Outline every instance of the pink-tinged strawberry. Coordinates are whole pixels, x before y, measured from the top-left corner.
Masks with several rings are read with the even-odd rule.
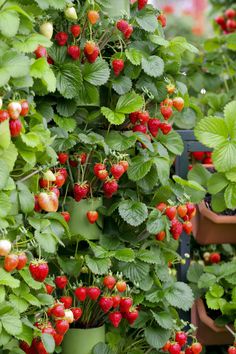
[[[113,297],[112,295],[113,304],[113,308],[117,308],[119,306],[121,298],[119,295],[114,295]]]
[[[51,309],[50,311],[51,315],[55,317],[56,318],[60,318],[65,316],[65,313],[64,304],[56,303]]]
[[[141,124],[145,124],[149,121],[150,117],[149,113],[146,111],[142,111],[138,112],[138,120],[139,120]]]
[[[122,59],[114,59],[112,62],[113,72],[114,70],[114,75],[118,77],[123,70],[124,68],[124,60]]]
[[[27,100],[21,100],[20,102],[21,106],[21,110],[20,115],[24,117],[28,115],[29,111],[29,104]]]
[[[57,187],[60,188],[64,185],[65,181],[65,179],[64,175],[59,172],[58,171],[55,175],[55,182],[54,182]]]
[[[184,103],[185,103],[182,97],[175,97],[173,100],[173,105],[176,109],[176,110],[180,112],[182,111],[184,107]]]
[[[99,297],[101,293],[101,290],[97,287],[90,287],[88,288],[87,289],[87,295],[91,300],[96,301]]]
[[[1,123],[10,118],[9,114],[7,110],[0,110],[0,123]]]
[[[128,313],[133,304],[133,302],[132,298],[126,297],[125,298],[121,298],[120,303],[120,311],[123,313]]]
[[[61,152],[59,153],[58,154],[58,161],[61,163],[59,164],[64,164],[68,161],[69,155],[66,153]]]
[[[76,45],[72,45],[68,47],[67,52],[72,59],[74,60],[78,60],[80,57],[81,52],[80,48]]]
[[[103,185],[103,189],[104,193],[107,198],[111,198],[117,191],[119,187],[117,181],[114,179],[110,179],[112,180],[107,180]]]
[[[55,171],[59,172],[64,175],[65,179],[67,179],[68,175],[66,168],[60,168]]]
[[[154,119],[150,119],[148,122],[148,126],[149,130],[153,137],[156,137],[158,133],[160,125],[160,123],[161,123],[159,119],[153,118]]]
[[[118,328],[120,323],[122,319],[122,314],[118,311],[114,312],[113,312],[109,314],[109,319],[112,324],[115,328]]]
[[[75,38],[79,37],[80,33],[81,33],[81,29],[80,25],[76,24],[74,26],[73,24],[70,28],[70,31]]]
[[[139,125],[135,125],[133,128],[133,132],[140,132],[146,134],[147,130],[147,127],[145,125],[137,124]]]
[[[29,268],[31,275],[33,278],[35,280],[39,282],[43,282],[46,278],[49,272],[49,268],[47,262],[43,260],[35,260],[30,263]]]
[[[73,300],[71,296],[63,296],[60,298],[60,302],[64,304],[64,308],[67,309],[71,308]]]
[[[74,321],[78,321],[81,317],[83,313],[82,309],[78,307],[76,308],[71,308],[72,314],[73,312],[74,320]]]
[[[124,160],[122,160],[118,162],[120,163],[118,164],[122,165],[126,173],[127,169],[128,171],[129,165],[128,161]]]
[[[8,112],[10,116],[10,118],[15,120],[19,118],[21,111],[21,106],[20,102],[14,101],[13,101],[8,104]]]
[[[138,112],[134,112],[130,113],[129,118],[131,123],[134,124],[139,120],[139,112],[137,111]]]
[[[175,218],[177,214],[177,210],[175,206],[167,206],[165,212],[166,216],[170,219],[168,220],[173,220]]]
[[[47,212],[56,212],[58,209],[59,203],[57,195],[53,192],[40,192],[38,196],[38,202],[41,209]]]
[[[183,227],[181,222],[179,220],[175,219],[174,218],[171,222],[171,226],[170,231],[172,235],[175,240],[178,240],[181,235],[183,231]]]
[[[171,345],[168,351],[169,351],[170,354],[180,354],[181,352],[181,347],[178,343],[175,343],[171,344]]]
[[[74,185],[74,197],[77,202],[78,202],[83,199],[86,198],[89,192],[89,185],[85,182],[81,184],[78,183]]]
[[[158,21],[162,24],[161,25],[163,28],[166,27],[167,21],[166,17],[163,13],[161,14],[157,17]]]
[[[232,346],[230,347],[229,347],[227,352],[229,353],[227,354],[236,354],[236,346]]]
[[[64,335],[69,329],[69,325],[68,321],[67,321],[63,319],[61,320],[57,320],[55,324],[55,328],[57,333],[61,335]]]
[[[18,119],[14,120],[10,120],[9,125],[11,136],[12,137],[18,137],[20,135],[22,128],[22,124],[20,120]]]
[[[162,202],[160,203],[157,205],[156,204],[156,209],[157,209],[162,212],[164,212],[167,206],[167,204]]]
[[[63,289],[67,286],[68,282],[68,278],[64,275],[60,276],[57,276],[55,279],[55,283],[57,287],[57,288],[62,289]]]
[[[102,180],[102,181],[106,180],[109,175],[108,171],[104,169],[105,170],[100,170],[97,175],[98,179]]]
[[[58,188],[59,187],[53,186],[48,188],[50,189],[49,190],[54,193],[57,197],[58,199],[60,196],[60,192]]]
[[[133,28],[132,25],[128,25],[128,27],[126,31],[124,33],[124,37],[127,39],[129,39],[131,36],[133,32]]]
[[[104,286],[110,290],[113,289],[116,283],[116,279],[111,275],[108,275],[104,277],[103,282]]]
[[[117,180],[119,180],[124,173],[125,173],[124,167],[120,164],[113,164],[111,167],[110,171],[113,177]]]
[[[62,46],[66,45],[68,38],[68,34],[64,32],[59,32],[55,35],[55,39],[57,43],[60,46]]]
[[[135,309],[130,311],[126,314],[126,318],[130,325],[131,325],[135,322],[139,315],[139,312]]]
[[[234,9],[230,8],[225,11],[225,15],[227,18],[234,19],[232,18],[236,17],[236,11]]]
[[[78,301],[84,302],[86,300],[87,296],[87,291],[86,287],[78,287],[77,289],[76,287],[75,293],[74,293]]]
[[[161,123],[160,126],[160,128],[161,130],[164,135],[168,135],[171,131],[172,129],[172,125],[170,124],[165,123]]]
[[[63,211],[65,212],[61,212],[61,214],[66,222],[68,223],[69,222],[71,217],[69,212]]]
[[[140,11],[141,10],[147,5],[148,1],[149,0],[138,0],[138,10]]]
[[[173,112],[172,108],[169,106],[162,106],[160,110],[162,115],[165,120],[167,120],[172,116]]]
[[[111,297],[101,297],[99,301],[99,305],[103,312],[105,313],[109,312],[109,311],[112,307],[113,306],[113,302]]]
[[[46,48],[40,45],[39,45],[35,51],[34,52],[36,56],[37,59],[43,57],[47,57],[47,52]]]
[[[124,33],[126,33],[124,32],[128,29],[129,25],[128,22],[122,19],[118,21],[116,25],[116,26],[118,29],[120,31]]]
[[[181,347],[185,345],[187,342],[187,334],[184,332],[176,332],[175,339],[175,340]]]
[[[99,55],[100,52],[98,47],[96,45],[92,54],[89,54],[86,52],[86,48],[84,48],[84,53],[89,63],[94,63],[97,59]]]

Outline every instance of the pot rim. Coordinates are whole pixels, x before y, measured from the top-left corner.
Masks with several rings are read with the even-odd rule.
[[[69,328],[69,332],[71,330],[75,331],[75,330],[79,331],[77,330],[82,331],[95,330],[99,330],[105,328],[105,324],[103,325],[98,327],[84,328]]]
[[[207,207],[204,200],[202,202],[198,204],[198,208],[200,213],[204,216],[209,219],[213,222],[217,224],[236,224],[236,214],[235,216],[219,215],[214,212],[208,208]]]

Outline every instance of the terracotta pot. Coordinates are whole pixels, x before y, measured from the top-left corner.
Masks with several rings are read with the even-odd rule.
[[[236,216],[229,216],[219,215],[210,210],[203,201],[197,205],[197,209],[196,216],[192,219],[193,225],[193,235],[197,242],[202,245],[213,244],[221,244],[225,243],[236,244]]]
[[[220,327],[216,326],[213,319],[208,316],[203,300],[199,298],[195,302],[192,308],[191,313],[191,321],[197,328],[196,334],[197,338],[202,344],[207,345],[229,345],[233,343],[234,339],[233,335],[224,327]]]

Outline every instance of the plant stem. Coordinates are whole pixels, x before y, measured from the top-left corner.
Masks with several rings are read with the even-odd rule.
[[[39,169],[33,172],[19,180],[18,182],[23,182],[37,174],[42,170],[42,169],[43,168]]]

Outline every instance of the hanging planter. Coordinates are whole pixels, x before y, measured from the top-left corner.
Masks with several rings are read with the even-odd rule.
[[[220,244],[227,243],[236,244],[236,236],[235,232],[236,228],[236,216],[219,215],[210,210],[204,202],[204,201],[197,205],[197,211],[196,215],[193,219],[193,235],[197,242],[202,245],[213,244]]]
[[[105,10],[108,14],[110,18],[111,17],[116,18],[121,17],[125,14],[128,14],[129,17],[130,13],[130,1],[128,0],[118,0],[120,1],[114,0],[109,0],[107,3],[109,2],[109,8],[108,6],[106,7],[105,5]]]
[[[94,211],[103,205],[102,198],[96,198],[84,199],[77,203],[73,198],[68,198],[66,205],[66,207],[69,212],[71,217],[69,222],[69,226],[72,236],[80,235],[88,239],[93,240],[98,240],[102,232],[101,230],[103,224],[100,216],[95,224],[90,224],[87,218],[87,212],[92,210]]]
[[[191,311],[191,321],[197,328],[196,334],[197,338],[202,344],[207,345],[229,345],[233,343],[234,338],[232,334],[224,327],[220,327],[216,326],[213,319],[209,317],[206,311],[206,308],[202,299],[197,299],[194,304]]]
[[[105,342],[105,326],[100,327],[88,329],[70,329],[66,334],[63,341],[62,346],[62,354],[91,354],[92,352],[93,347],[100,342]]]

